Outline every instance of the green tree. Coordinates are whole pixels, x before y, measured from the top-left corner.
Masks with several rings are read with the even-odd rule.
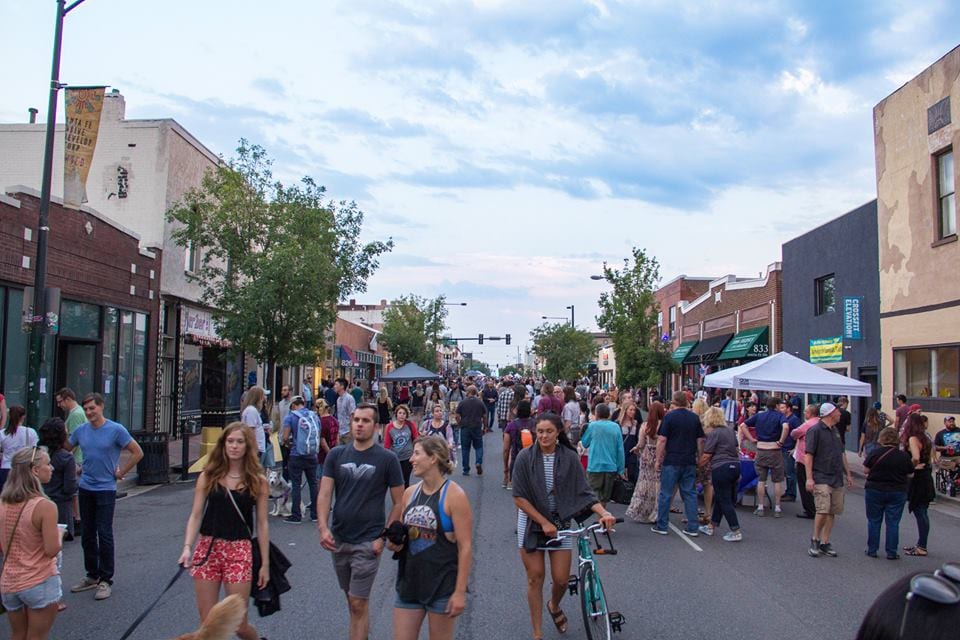
[[[632,260],[625,259],[623,269],[613,269],[604,264],[603,277],[613,288],[609,291],[602,293],[599,299],[600,314],[597,319],[598,325],[610,335],[616,356],[616,380],[619,387],[645,387],[659,385],[663,376],[675,370],[668,343],[664,342],[658,334],[658,319],[659,305],[655,298],[656,287],[660,278],[658,261],[642,249],[632,248]]]
[[[515,375],[523,375],[524,372],[523,365],[511,364],[500,368],[499,371],[500,376]]]
[[[566,323],[549,324],[545,323],[531,331],[532,351],[545,360],[543,372],[549,380],[572,380],[585,372],[587,363],[595,360],[597,348],[590,334]]]
[[[436,353],[444,331],[447,312],[444,295],[434,299],[428,299],[411,294],[392,301],[384,313],[384,327],[379,340],[390,353],[397,366],[413,362],[431,370],[437,370]]]
[[[308,176],[290,187],[272,179],[271,162],[263,148],[241,139],[234,158],[207,172],[200,187],[189,191],[166,215],[178,225],[172,236],[177,244],[189,249],[199,248],[202,257],[198,268],[186,276],[201,286],[202,302],[211,307],[219,333],[235,346],[268,365],[267,381],[272,381],[275,364],[315,363],[336,317],[336,303],[350,294],[366,291],[366,282],[379,265],[379,256],[393,248],[393,242],[360,242],[364,214],[355,203],[325,201],[325,189]]]

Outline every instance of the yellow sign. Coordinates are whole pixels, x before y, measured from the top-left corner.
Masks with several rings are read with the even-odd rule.
[[[64,206],[79,209],[87,200],[85,186],[97,141],[104,97],[105,87],[89,87],[85,88],[69,88],[65,91],[66,119],[64,161]]]
[[[843,345],[841,336],[836,338],[810,339],[810,359],[810,363],[838,362],[842,360],[843,356]]]

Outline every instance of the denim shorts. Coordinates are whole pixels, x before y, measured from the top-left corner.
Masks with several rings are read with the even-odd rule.
[[[449,596],[439,598],[426,605],[416,602],[403,601],[398,593],[393,604],[395,608],[415,610],[425,610],[429,613],[436,614],[446,614],[449,600]]]
[[[2,602],[7,611],[17,611],[25,607],[29,609],[42,609],[54,603],[59,602],[62,596],[60,575],[55,575],[32,587],[18,592],[2,594]]]

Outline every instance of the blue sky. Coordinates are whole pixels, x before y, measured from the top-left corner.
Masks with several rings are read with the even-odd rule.
[[[70,84],[110,84],[126,96],[128,118],[173,117],[216,152],[229,155],[240,136],[267,147],[283,180],[311,174],[337,198],[356,199],[366,213],[369,237],[394,237],[396,248],[360,299],[377,300],[411,292],[469,303],[451,311],[450,323],[456,335],[511,333],[522,347],[530,328],[575,303],[578,325],[595,329],[596,300],[604,285],[587,277],[642,245],[661,260],[663,277],[754,275],[779,258],[781,243],[876,196],[871,107],[955,46],[960,5],[950,1],[874,2],[536,0],[285,2],[218,2],[89,0],[67,18],[61,78]],[[45,107],[54,1],[6,0],[0,6],[0,57],[6,89],[0,96],[0,122],[23,121],[29,106]],[[493,363],[510,360],[505,346],[474,349]]]

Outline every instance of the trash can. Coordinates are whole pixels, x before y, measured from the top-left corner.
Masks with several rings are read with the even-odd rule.
[[[169,456],[168,445],[169,435],[165,433],[140,431],[131,434],[140,446],[144,453],[143,457],[137,464],[137,485],[160,484],[169,483]]]

